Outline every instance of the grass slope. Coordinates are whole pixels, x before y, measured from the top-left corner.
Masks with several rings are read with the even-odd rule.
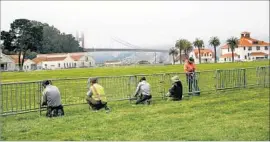
[[[269,141],[269,88],[259,89],[251,89],[220,92],[215,92],[207,94],[203,93],[200,97],[194,97],[188,100],[184,100],[180,102],[168,102],[161,100],[154,100],[153,104],[149,106],[133,106],[126,102],[111,102],[110,105],[113,111],[107,115],[103,110],[97,113],[89,111],[87,105],[65,107],[66,117],[49,119],[42,116],[40,117],[38,112],[13,116],[2,117],[3,124],[2,135],[2,140],[258,140]]]
[[[170,65],[166,66],[138,66],[120,67],[108,68],[110,67],[96,68],[77,69],[57,70],[43,71],[21,72],[5,72],[1,73],[1,81],[4,82],[30,81],[47,79],[68,78],[84,77],[95,76],[116,76],[123,75],[146,74],[160,73],[171,72],[183,72],[183,65]],[[252,62],[234,63],[212,64],[201,64],[197,65],[197,67],[198,71],[211,70],[221,69],[236,68],[242,68],[251,67],[264,66],[269,65],[269,61],[261,61],[257,62]]]

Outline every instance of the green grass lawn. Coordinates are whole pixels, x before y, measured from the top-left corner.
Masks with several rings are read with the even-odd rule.
[[[6,140],[270,140],[269,135],[269,88],[258,88],[229,91],[217,91],[204,92],[215,89],[215,83],[214,72],[201,72],[199,79],[199,85],[202,92],[200,97],[193,97],[190,99],[186,99],[181,102],[167,102],[159,98],[155,98],[152,106],[130,106],[129,101],[117,102],[110,102],[113,111],[108,115],[103,111],[98,113],[90,112],[87,105],[71,106],[65,106],[66,116],[62,118],[58,118],[48,119],[43,116],[40,117],[38,112],[34,112],[26,114],[14,115],[6,116],[1,118],[3,123],[1,139]],[[46,79],[71,78],[97,76],[112,76],[142,74],[167,73],[174,72],[178,73],[181,81],[184,82],[184,92],[187,92],[187,86],[185,82],[185,75],[179,73],[183,72],[183,65],[171,65],[169,66],[143,66],[127,67],[76,69],[47,71],[19,72],[9,72],[1,73],[1,77],[3,82],[33,81]],[[4,111],[9,111],[11,107],[15,109],[21,109],[38,108],[39,103],[40,91],[36,83],[26,84],[23,88],[19,84],[2,86],[2,105]],[[75,104],[84,102],[87,79],[79,79],[77,80],[65,80],[55,81],[52,83],[60,88],[63,104]],[[126,98],[134,92],[136,85],[136,81],[130,81],[130,77],[116,77],[114,78],[101,78],[99,83],[104,86],[106,93],[109,99],[122,98]],[[263,66],[269,66],[269,61],[264,61],[260,62],[231,63],[219,64],[203,64],[197,65],[198,71],[203,71],[220,69],[243,68]],[[170,86],[170,78],[173,74],[163,76],[147,76],[147,80],[151,83],[153,96],[158,97],[162,96]],[[248,84],[256,84],[257,79],[255,69],[247,69],[247,80]]]
[[[3,72],[1,75],[1,81],[4,82],[8,82],[31,81],[47,79],[68,78],[86,77],[93,76],[116,76],[123,75],[146,74],[160,73],[171,72],[184,72],[183,69],[183,65],[169,65],[165,66],[143,66],[115,67],[110,67],[112,68],[107,67],[97,68],[75,69],[60,70],[42,71],[20,72]],[[233,63],[211,64],[201,64],[197,65],[197,71],[214,70],[219,69],[238,68],[255,67],[260,66],[264,66],[269,65],[269,61],[261,61],[257,62],[245,62]]]
[[[34,112],[26,114],[2,117],[3,124],[2,133],[2,140],[208,140],[244,140],[248,141],[255,140],[269,141],[269,92],[268,88],[259,88],[257,89],[236,90],[216,93],[216,92],[204,94],[198,97],[194,97],[178,102],[168,102],[160,99],[154,100],[152,105],[148,106],[133,106],[127,102],[112,102],[108,105],[112,108],[112,112],[108,114],[103,110],[99,112],[95,112],[89,111],[87,105],[71,106],[65,108],[66,115],[61,118],[48,119],[43,116],[39,116],[39,112]]]

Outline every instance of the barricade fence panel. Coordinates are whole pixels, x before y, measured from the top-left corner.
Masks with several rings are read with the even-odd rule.
[[[2,112],[13,112],[28,111],[32,110],[39,109],[41,97],[40,94],[42,90],[41,91],[41,86],[40,82],[28,82],[26,83],[13,83],[1,84],[1,94],[2,100],[1,104]]]
[[[171,78],[176,75],[177,75],[182,83],[184,95],[191,94],[198,92],[204,92],[208,91],[229,89],[238,88],[242,88],[252,86],[258,86],[269,87],[269,72],[270,66],[263,67],[239,69],[221,70],[197,72],[191,76],[189,76],[185,73],[169,73],[145,75],[144,74],[136,75],[118,76],[98,77],[98,83],[104,87],[106,96],[109,101],[124,100],[130,100],[134,95],[135,91],[140,79],[144,76],[151,86],[151,93],[154,98],[165,98],[165,95],[172,86]],[[9,113],[18,113],[39,110],[42,98],[42,92],[43,90],[42,81],[38,81],[34,82],[28,82],[6,83],[1,83],[1,115]],[[52,80],[52,84],[58,87],[61,93],[62,105],[70,105],[86,103],[86,94],[89,89],[89,80],[88,76],[83,78],[67,79],[56,79]],[[190,82],[192,86],[190,90]]]
[[[246,69],[231,69],[229,70],[217,70],[216,73],[217,82],[216,87],[217,90],[225,89],[238,88],[242,87],[246,87]]]
[[[257,85],[261,85],[265,87],[269,87],[270,81],[269,83],[270,79],[269,81],[270,77],[269,79],[270,73],[269,75],[270,66],[267,66],[263,67],[259,67],[256,69]]]

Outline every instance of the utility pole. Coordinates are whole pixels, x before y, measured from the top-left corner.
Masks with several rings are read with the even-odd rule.
[[[156,52],[154,53],[155,57],[155,62],[154,62],[156,65]]]

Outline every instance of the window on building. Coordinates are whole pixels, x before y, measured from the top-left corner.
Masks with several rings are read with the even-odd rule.
[[[260,46],[256,46],[256,50],[260,50]]]
[[[244,47],[244,50],[246,50],[246,47]]]
[[[265,46],[265,50],[268,50],[268,46]]]
[[[245,54],[245,59],[247,59],[247,56]]]
[[[75,68],[76,67],[76,63],[74,63]]]
[[[265,59],[268,59],[268,55],[265,55]]]
[[[229,49],[228,47],[228,52],[230,52]]]
[[[248,51],[251,51],[252,49],[252,47],[248,47]]]
[[[250,55],[250,53],[248,53],[248,58]]]
[[[227,58],[229,59],[230,62],[231,60],[231,58]]]
[[[253,44],[258,44],[258,41],[253,41]]]
[[[224,61],[226,61],[226,58],[224,58]]]
[[[58,67],[60,68],[60,63],[58,63]]]

